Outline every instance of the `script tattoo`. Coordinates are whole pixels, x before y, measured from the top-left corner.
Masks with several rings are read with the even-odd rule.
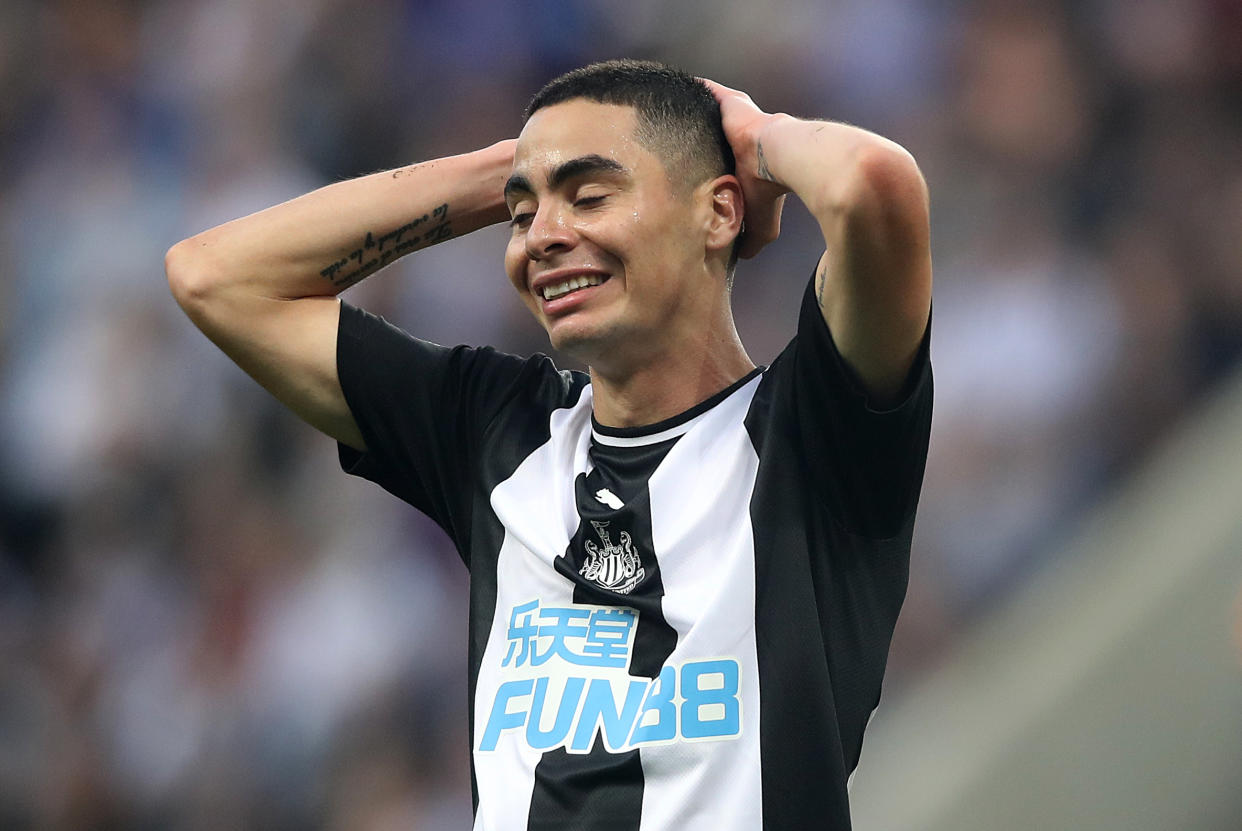
[[[431,213],[420,216],[394,230],[378,235],[374,232],[367,232],[359,247],[340,259],[325,266],[319,273],[335,287],[342,288],[350,286],[411,251],[449,239],[454,235],[448,219],[449,207],[446,202],[435,208]]]
[[[436,161],[429,161],[395,169],[391,173],[391,178],[396,179],[410,175],[418,171],[434,169],[437,165]]]

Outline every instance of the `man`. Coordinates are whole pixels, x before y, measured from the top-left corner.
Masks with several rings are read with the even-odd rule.
[[[846,782],[858,759],[864,727],[878,699],[889,642],[906,586],[910,539],[927,446],[932,395],[927,346],[931,283],[926,189],[912,158],[898,146],[855,127],[764,113],[739,92],[652,64],[624,61],[593,65],[556,79],[534,98],[518,141],[333,185],[186,240],[170,250],[166,265],[174,293],[191,318],[242,367],[302,417],[340,442],[342,464],[426,511],[449,533],[471,572],[469,680],[476,828],[670,829],[849,828]],[[334,296],[399,255],[507,218],[513,227],[504,262],[509,279],[557,348],[589,365],[590,373],[558,372],[544,356],[522,359],[476,348],[448,349],[416,340]],[[805,295],[796,338],[769,368],[754,368],[734,329],[729,300],[735,256],[751,257],[778,235],[783,196],[792,190],[820,223],[827,247]]]

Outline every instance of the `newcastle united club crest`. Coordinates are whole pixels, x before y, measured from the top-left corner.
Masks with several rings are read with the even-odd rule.
[[[644,571],[639,556],[632,543],[631,534],[621,530],[619,544],[613,544],[607,531],[609,523],[590,520],[602,545],[589,540],[585,544],[587,559],[579,573],[602,587],[621,594],[628,594],[644,578]]]

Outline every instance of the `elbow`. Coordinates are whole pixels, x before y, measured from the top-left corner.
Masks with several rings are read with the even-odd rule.
[[[183,308],[194,295],[201,292],[201,288],[197,285],[198,281],[194,276],[194,269],[191,238],[179,242],[169,248],[164,257],[164,268],[169,287],[174,297]]]
[[[853,174],[848,202],[848,212],[857,218],[897,231],[917,231],[928,224],[929,198],[926,182],[913,156],[901,146],[891,141],[880,139],[861,148],[858,153]]]
[[[813,211],[827,240],[840,239],[867,240],[887,246],[926,246],[929,236],[929,197],[926,183],[913,156],[899,145],[878,136],[872,136],[857,147],[850,160],[829,182],[825,182]]]
[[[200,308],[209,300],[216,288],[217,279],[213,279],[213,270],[207,262],[207,258],[203,251],[205,244],[196,237],[191,237],[175,244],[166,252],[164,260],[165,273],[172,293],[178,304],[193,318],[196,310]]]

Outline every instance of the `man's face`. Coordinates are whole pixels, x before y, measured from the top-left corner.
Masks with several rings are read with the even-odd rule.
[[[653,357],[673,342],[678,327],[693,319],[696,292],[703,292],[704,257],[705,217],[689,190],[673,185],[660,158],[639,143],[635,135],[636,117],[633,108],[576,99],[541,109],[531,117],[520,135],[505,200],[514,219],[505,258],[506,273],[526,304],[548,332],[553,346],[591,364],[609,361],[617,365]]]

